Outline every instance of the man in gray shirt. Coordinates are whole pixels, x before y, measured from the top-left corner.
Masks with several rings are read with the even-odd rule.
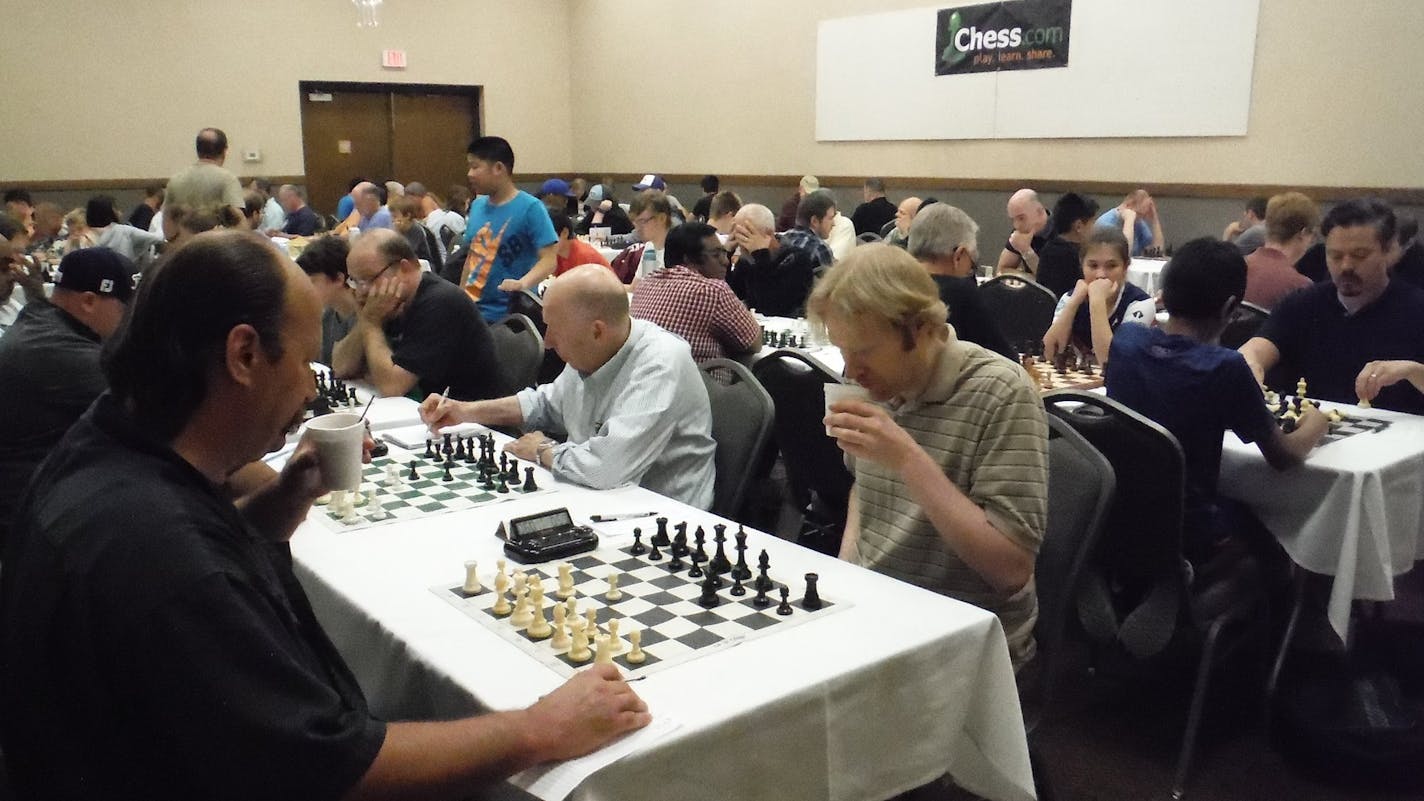
[[[625,288],[613,273],[600,265],[587,265],[569,271],[553,281],[545,296],[546,346],[554,349],[568,365],[554,382],[497,400],[443,403],[439,395],[430,395],[421,406],[421,419],[434,429],[465,422],[496,426],[519,426],[530,432],[505,447],[511,454],[550,469],[557,478],[599,490],[632,483],[704,510],[712,504],[715,473],[709,398],[686,342],[646,321],[631,319]],[[568,436],[563,444],[542,433],[546,430]]]
[[[170,180],[165,191],[165,204],[171,207],[184,206],[199,208],[213,206],[231,206],[241,215],[244,205],[242,188],[237,178],[223,166],[228,148],[228,141],[224,132],[216,128],[204,128],[198,133],[195,144],[198,161],[174,175]]]

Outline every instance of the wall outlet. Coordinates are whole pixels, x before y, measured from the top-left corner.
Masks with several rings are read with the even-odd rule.
[[[248,149],[243,152],[243,161],[248,163],[255,162],[260,162],[262,159],[260,149]]]

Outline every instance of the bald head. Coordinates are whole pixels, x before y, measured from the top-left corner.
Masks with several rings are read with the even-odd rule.
[[[546,309],[552,306],[566,306],[587,322],[598,320],[610,326],[621,326],[626,324],[629,318],[629,305],[626,288],[611,270],[596,264],[586,264],[569,270],[552,283],[545,295]]]
[[[1015,231],[1024,234],[1033,234],[1043,229],[1047,222],[1047,211],[1041,202],[1037,193],[1033,189],[1024,188],[1013,193],[1007,204],[1007,214]]]
[[[775,216],[768,207],[760,204],[748,204],[742,206],[734,216],[734,222],[744,223],[758,233],[767,234],[775,233]]]
[[[914,196],[904,199],[898,206],[895,221],[896,228],[901,236],[908,236],[910,226],[923,201],[919,198]]]

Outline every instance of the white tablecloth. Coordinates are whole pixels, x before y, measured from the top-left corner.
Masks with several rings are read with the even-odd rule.
[[[586,779],[572,795],[578,799],[865,799],[881,799],[950,772],[963,787],[991,799],[1032,799],[1032,782],[1016,691],[1001,626],[989,613],[756,532],[749,532],[750,552],[769,551],[773,574],[798,586],[801,573],[817,571],[823,596],[850,604],[841,611],[650,674],[635,685],[656,718],[677,722],[677,729]],[[502,553],[493,532],[498,520],[565,505],[580,522],[592,514],[651,510],[707,527],[717,519],[634,486],[600,493],[564,485],[557,493],[523,498],[496,506],[372,529],[338,532],[307,522],[291,542],[298,572],[324,626],[351,665],[377,714],[393,719],[462,715],[478,710],[524,707],[561,683],[561,677],[430,592],[432,585],[461,583],[465,559],[491,566]],[[651,532],[651,519],[597,525],[606,545],[625,542],[636,524]]]
[[[1150,295],[1154,295],[1161,287],[1161,274],[1168,260],[1156,258],[1136,257],[1131,260],[1127,270],[1127,278],[1129,282],[1134,284],[1145,291]]]
[[[1219,484],[1221,493],[1248,503],[1297,564],[1312,572],[1334,576],[1328,611],[1331,624],[1343,640],[1348,633],[1351,599],[1393,600],[1393,578],[1410,570],[1416,560],[1424,558],[1424,418],[1402,413],[1340,405],[1345,413],[1391,420],[1391,426],[1381,432],[1359,434],[1316,448],[1301,467],[1282,472],[1270,468],[1255,445],[1245,445],[1230,432],[1225,437]]]

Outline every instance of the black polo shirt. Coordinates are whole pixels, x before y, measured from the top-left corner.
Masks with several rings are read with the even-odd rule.
[[[1035,277],[1036,282],[1049,289],[1056,298],[1073,292],[1078,281],[1083,278],[1079,245],[1060,236],[1054,236],[1036,251],[1040,257]]]
[[[304,206],[287,215],[283,228],[283,232],[289,235],[300,236],[313,236],[320,224],[319,216],[308,206]]]
[[[868,233],[878,234],[885,225],[894,221],[897,213],[897,206],[882,196],[860,204],[855,209],[851,217],[857,235]]]
[[[429,272],[422,274],[417,291],[402,314],[386,323],[385,332],[392,349],[394,364],[418,376],[417,389],[421,399],[433,393],[442,393],[448,385],[452,399],[475,400],[495,397],[500,391],[492,336],[477,307],[461,289]]]
[[[937,274],[932,274],[942,300],[948,308],[948,322],[953,326],[958,339],[974,343],[1017,362],[1018,354],[1011,346],[978,295],[977,281],[973,276],[959,277]]]
[[[263,541],[205,476],[138,428],[107,393],[78,421],[41,467],[21,504],[0,575],[0,678],[0,730],[10,776],[19,797],[63,799],[337,799],[347,792],[369,768],[384,740],[385,724],[372,718],[352,675],[314,618],[308,600],[294,578],[287,544]]]
[[[1044,245],[1054,237],[1051,214],[1046,221],[1044,226],[1031,237],[1030,247],[1036,254],[1042,252]],[[1022,258],[1022,254],[1012,243],[1010,239],[1006,238],[1004,249]],[[1013,236],[1012,230],[1009,236]]]
[[[1278,391],[1294,394],[1298,378],[1306,378],[1308,396],[1344,403],[1356,403],[1355,380],[1367,362],[1378,360],[1402,360],[1424,361],[1424,290],[1400,281],[1391,281],[1381,298],[1355,314],[1347,316],[1338,299],[1335,285],[1329,281],[1304,288],[1284,298],[1262,327],[1259,335],[1271,341],[1281,352],[1280,364],[1267,375],[1269,385]],[[1424,415],[1424,397],[1406,381],[1384,388],[1372,404],[1377,407]]]
[[[15,507],[34,470],[91,403],[108,387],[99,365],[100,343],[97,334],[60,308],[37,298],[26,305],[4,337],[0,337],[0,547],[10,526]]]

